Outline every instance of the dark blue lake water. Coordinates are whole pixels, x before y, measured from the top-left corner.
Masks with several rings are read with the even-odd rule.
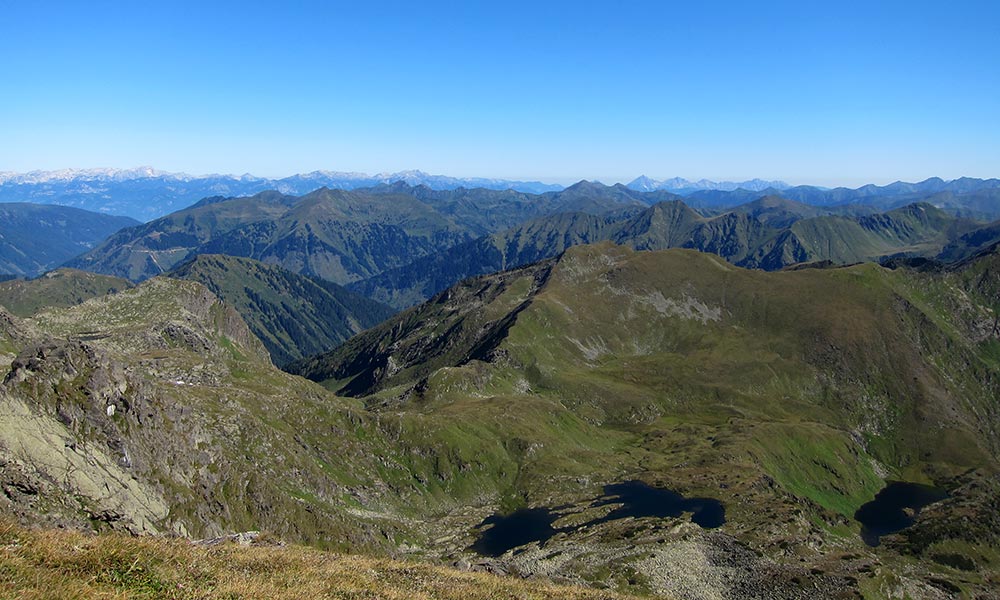
[[[493,526],[482,531],[476,541],[470,548],[477,553],[486,556],[499,556],[508,550],[531,542],[547,540],[558,532],[551,524],[561,516],[546,508],[520,509],[508,515],[494,515],[487,518],[479,525],[480,529],[489,525]]]
[[[862,524],[861,537],[867,545],[874,547],[879,545],[881,536],[899,531],[913,524],[917,513],[926,505],[948,498],[947,491],[931,486],[906,482],[888,482],[872,501],[861,506],[853,517]]]
[[[598,506],[613,504],[622,504],[603,517],[591,523],[595,524],[628,517],[640,518],[645,517],[679,517],[684,513],[692,513],[692,521],[703,528],[717,528],[726,522],[724,508],[719,500],[708,498],[687,498],[671,490],[656,488],[639,481],[630,481],[606,486],[604,490],[605,496],[593,505]]]
[[[481,555],[499,556],[508,550],[533,542],[544,542],[558,533],[570,533],[580,528],[629,517],[640,518],[649,517],[656,518],[679,517],[685,513],[691,513],[693,522],[704,528],[720,527],[725,521],[724,507],[718,500],[709,498],[687,498],[670,490],[656,488],[639,481],[629,481],[605,486],[603,495],[594,501],[591,506],[619,505],[603,517],[582,524],[555,529],[552,524],[563,515],[545,507],[518,510],[508,515],[494,515],[484,520],[479,526],[481,532],[477,540],[470,548]]]

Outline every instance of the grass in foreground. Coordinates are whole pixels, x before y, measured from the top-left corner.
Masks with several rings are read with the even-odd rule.
[[[77,532],[29,529],[0,520],[0,599],[142,598],[147,599],[303,599],[335,598],[382,599],[610,599],[626,597],[611,593],[477,573],[470,573],[433,565],[387,559],[331,553],[298,546],[259,546],[245,547],[229,544],[206,548],[178,539],[136,538],[118,534],[89,535]]]

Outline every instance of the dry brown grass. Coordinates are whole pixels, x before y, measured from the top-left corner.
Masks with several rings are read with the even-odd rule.
[[[230,544],[205,549],[177,539],[137,538],[116,534],[88,535],[77,532],[28,529],[0,520],[0,599],[142,598],[147,599],[312,599],[329,598],[372,599],[584,599],[625,598],[611,593],[477,573],[470,573],[428,564],[325,552],[299,546],[264,546],[242,547]]]

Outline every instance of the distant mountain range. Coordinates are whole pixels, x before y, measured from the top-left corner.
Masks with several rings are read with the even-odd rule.
[[[545,183],[479,178],[458,178],[429,174],[414,170],[372,175],[350,172],[316,171],[278,179],[273,179],[249,175],[195,175],[163,172],[149,166],[130,169],[72,169],[23,173],[0,172],[0,202],[31,202],[72,206],[98,212],[130,216],[144,222],[183,208],[209,196],[248,196],[268,190],[276,190],[284,194],[302,195],[322,187],[347,190],[372,187],[400,182],[415,186],[424,185],[432,189],[449,190],[460,188],[478,188],[536,193],[561,190],[563,186]]]
[[[351,284],[349,289],[401,309],[421,302],[466,278],[510,269],[559,255],[572,246],[608,241],[640,250],[688,248],[716,254],[738,266],[774,271],[799,263],[825,261],[841,264],[880,260],[894,255],[962,258],[999,239],[996,227],[953,216],[926,203],[915,203],[888,212],[854,216],[775,197],[766,197],[709,218],[700,214],[680,200],[667,200],[637,212],[600,214],[564,213],[540,217],[514,228],[483,237],[416,260],[412,263]]]
[[[510,228],[538,216],[569,212],[601,214],[611,211],[635,212],[646,207],[636,196],[664,199],[675,197],[661,192],[642,195],[622,186],[608,187],[586,182],[559,192],[531,195],[509,190],[461,189],[439,192],[424,186],[413,187],[402,182],[370,189],[349,191],[323,188],[302,196],[290,196],[271,191],[244,198],[207,198],[191,207],[141,225],[118,232],[94,250],[72,261],[68,266],[124,277],[136,282],[163,273],[198,254],[222,254],[252,258],[296,272],[343,284],[367,278],[485,235]]]
[[[465,189],[439,190],[399,183],[352,191],[321,189],[302,196],[291,196],[272,191],[245,198],[206,198],[194,206],[150,222],[122,230],[66,265],[138,281],[167,272],[200,254],[219,254],[250,258],[308,276],[321,278],[398,309],[418,303],[464,278],[496,272],[553,257],[576,245],[608,241],[642,250],[688,248],[714,253],[741,267],[775,270],[799,263],[821,261],[845,264],[904,256],[957,260],[997,241],[996,226],[958,216],[922,201],[880,212],[857,205],[815,206],[776,196],[766,196],[724,211],[695,210],[684,197],[664,191],[639,192],[624,186],[582,182],[561,191],[534,195],[508,190]]]
[[[65,205],[108,214],[126,215],[145,222],[187,207],[207,197],[244,197],[271,190],[287,195],[301,196],[320,188],[351,190],[403,184],[435,191],[474,190],[510,191],[531,194],[562,191],[564,186],[539,182],[481,178],[458,178],[412,171],[371,175],[352,172],[317,171],[276,179],[250,175],[195,175],[163,172],[148,166],[131,169],[72,169],[23,173],[0,172],[0,202],[28,202]],[[865,206],[871,212],[890,209],[921,200],[962,216],[992,220],[1000,217],[1000,180],[964,178],[949,181],[933,178],[917,183],[898,182],[884,186],[867,185],[855,189],[808,186],[789,186],[786,182],[755,179],[739,182],[701,180],[695,181],[679,178],[659,180],[641,176],[625,185],[610,186],[637,192],[656,192],[682,195],[693,208],[716,210],[734,207],[772,194],[816,206]]]
[[[763,196],[778,196],[814,206],[867,208],[871,211],[894,209],[917,201],[924,201],[957,215],[988,220],[1000,218],[1000,179],[961,178],[948,181],[935,177],[916,183],[896,182],[885,186],[867,185],[855,189],[842,187],[830,189],[812,186],[800,186],[759,190],[739,189],[729,191],[705,189],[682,193],[688,203],[696,208],[727,208],[755,200]]]

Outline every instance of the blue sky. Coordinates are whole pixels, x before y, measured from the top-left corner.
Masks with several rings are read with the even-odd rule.
[[[583,178],[625,182],[636,176],[738,179],[757,177],[830,185],[959,176],[1000,177],[1000,2],[495,2],[244,2],[187,3],[29,2],[0,0],[0,170],[149,165],[194,173],[224,172],[279,176],[319,169],[374,172],[414,169],[457,176],[486,176],[568,182]]]

